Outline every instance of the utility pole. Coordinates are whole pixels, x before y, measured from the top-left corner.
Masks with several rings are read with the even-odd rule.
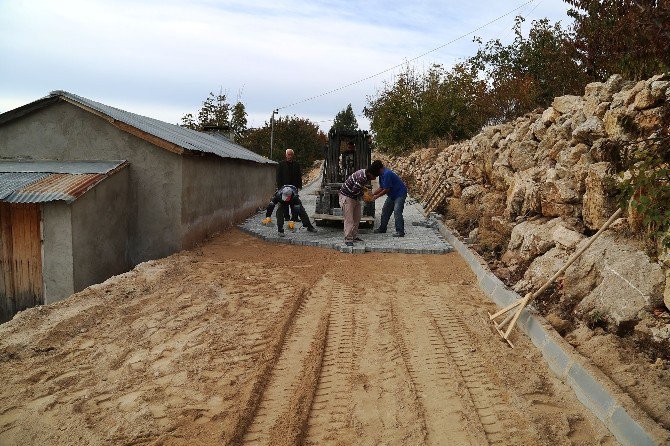
[[[272,159],[273,151],[273,146],[274,126],[274,120],[275,114],[279,114],[278,109],[276,109],[272,111],[271,122],[271,132],[270,151],[270,159]]]

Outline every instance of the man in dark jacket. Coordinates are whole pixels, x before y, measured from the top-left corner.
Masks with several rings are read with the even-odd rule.
[[[276,181],[278,189],[286,185],[292,185],[298,190],[302,189],[303,186],[302,181],[302,173],[298,162],[294,161],[294,151],[291,149],[287,149],[285,154],[286,160],[279,163],[277,169]]]
[[[285,185],[276,191],[266,209],[266,217],[261,221],[265,226],[271,222],[271,216],[275,206],[279,205],[276,213],[278,232],[280,237],[284,237],[284,223],[285,217],[288,213],[290,207],[293,217],[289,223],[289,227],[292,231],[298,215],[303,225],[310,232],[317,232],[311,223],[307,214],[299,198],[297,188],[291,185]]]
[[[281,188],[286,185],[290,185],[295,187],[298,190],[302,189],[302,173],[298,162],[294,161],[295,155],[293,149],[287,149],[285,153],[286,160],[279,163],[277,167],[276,179],[277,189]],[[285,207],[284,212],[285,219],[289,220],[289,209]],[[295,214],[291,214],[293,220],[297,220],[296,215]]]

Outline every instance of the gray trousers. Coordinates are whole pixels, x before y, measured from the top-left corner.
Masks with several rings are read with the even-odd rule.
[[[358,235],[359,226],[361,217],[361,201],[339,194],[339,202],[343,213],[344,223],[344,237],[345,241],[353,241]]]

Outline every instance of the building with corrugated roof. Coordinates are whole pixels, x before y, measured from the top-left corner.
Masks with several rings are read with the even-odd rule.
[[[0,115],[0,314],[0,320],[6,320],[17,311],[37,304],[53,302],[116,274],[126,271],[141,262],[162,257],[191,246],[208,236],[244,218],[266,202],[274,189],[275,163],[226,139],[128,112],[62,91],[56,91],[43,98]]]

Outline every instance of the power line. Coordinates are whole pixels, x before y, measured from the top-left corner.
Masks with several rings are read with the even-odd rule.
[[[316,99],[336,92],[360,83],[376,77],[416,60],[441,49],[478,31],[496,22],[518,10],[528,5],[537,1],[538,0],[529,0],[529,1],[488,22],[475,29],[441,45],[403,62],[395,65],[384,70],[358,80],[339,87],[317,95],[277,108],[279,110],[292,107],[296,105]]]

